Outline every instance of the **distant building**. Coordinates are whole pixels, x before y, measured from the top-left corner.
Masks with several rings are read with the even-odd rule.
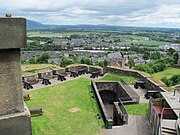
[[[111,66],[125,67],[125,64],[129,63],[128,62],[128,58],[123,56],[121,52],[113,52],[115,53],[111,53],[107,55],[106,60],[108,61],[108,65]]]
[[[175,50],[180,51],[180,44],[167,44],[165,45],[160,45],[159,48],[166,51],[167,50],[171,48]]]

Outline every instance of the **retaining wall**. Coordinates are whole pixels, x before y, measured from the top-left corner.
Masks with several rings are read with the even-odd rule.
[[[139,79],[140,80],[144,81],[146,82],[145,87],[150,90],[154,90],[156,91],[163,92],[167,91],[163,88],[163,86],[156,83],[151,80],[152,77],[149,75],[144,75],[141,73],[137,71],[133,70],[126,69],[114,67],[108,67],[103,71],[106,73],[118,74],[128,76],[132,76]]]

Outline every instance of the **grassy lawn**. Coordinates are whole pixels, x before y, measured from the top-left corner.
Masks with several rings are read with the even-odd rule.
[[[174,75],[180,74],[180,68],[169,68],[165,70],[154,74],[153,75],[152,74],[153,78],[160,80],[164,77],[167,77],[168,78]]]
[[[101,80],[114,81],[119,81],[123,80],[125,83],[130,84],[135,83],[133,82],[137,81],[137,79],[133,77],[127,76],[123,76],[115,74],[111,74],[107,73],[108,74],[105,74]]]
[[[135,42],[121,42],[118,44],[122,45],[126,44],[127,45],[131,45],[131,43],[136,44],[141,44],[145,46],[157,46],[165,44],[168,44],[166,42],[154,41],[135,41],[137,42],[133,41]]]
[[[128,114],[133,115],[146,115],[147,114],[148,106],[150,104],[146,103],[142,103],[140,104],[126,105],[125,104],[125,108],[128,113]]]
[[[27,106],[29,107],[38,106],[42,106],[43,108],[43,112],[44,112],[42,116],[34,117],[32,117],[32,127],[33,135],[97,135],[101,134],[101,127],[103,126],[103,122],[100,120],[96,120],[96,115],[99,111],[97,105],[95,101],[91,100],[91,95],[89,91],[90,89],[90,80],[82,78],[79,78],[74,80],[63,83],[49,87],[38,90],[37,90],[30,92],[32,98],[28,101],[26,101]],[[76,112],[71,112],[73,109],[73,107]]]

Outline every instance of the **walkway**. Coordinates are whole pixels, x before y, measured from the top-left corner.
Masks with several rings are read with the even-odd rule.
[[[140,88],[140,87],[137,89],[134,88],[134,85],[128,85],[140,96],[140,100],[139,103],[149,103],[149,100],[144,97],[144,95],[145,95],[147,90],[145,89]]]
[[[151,135],[150,127],[149,124],[148,120],[146,116],[136,115],[129,115],[128,125],[118,126],[113,126],[113,128],[111,129],[103,129],[103,134],[106,135]]]
[[[101,77],[101,76],[97,78],[92,79],[91,77],[90,79],[91,74],[84,74],[86,75],[82,75],[75,78],[67,76],[66,77],[66,81],[61,81],[59,80],[58,82],[57,78],[51,79],[50,78],[51,84],[52,85],[45,85],[41,84],[41,80],[38,84],[33,85],[33,89],[28,90],[24,89],[22,89],[26,92],[29,92],[35,90],[48,87],[62,83],[73,80],[79,78],[84,78],[93,80],[97,80],[103,77]]]

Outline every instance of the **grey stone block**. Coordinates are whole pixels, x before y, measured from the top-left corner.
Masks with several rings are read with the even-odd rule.
[[[26,19],[22,18],[13,18],[9,17],[11,18],[2,17],[1,19],[0,17],[0,49],[4,49],[17,48],[22,48],[26,47]]]
[[[28,110],[26,106],[24,109],[24,112],[11,114],[2,116],[1,118],[0,116],[0,135],[32,135],[31,128],[31,119],[29,111]]]
[[[12,113],[21,112],[23,111],[23,106],[22,89],[21,74],[20,55],[20,49],[10,49],[6,50],[0,50],[0,94],[0,116]]]

